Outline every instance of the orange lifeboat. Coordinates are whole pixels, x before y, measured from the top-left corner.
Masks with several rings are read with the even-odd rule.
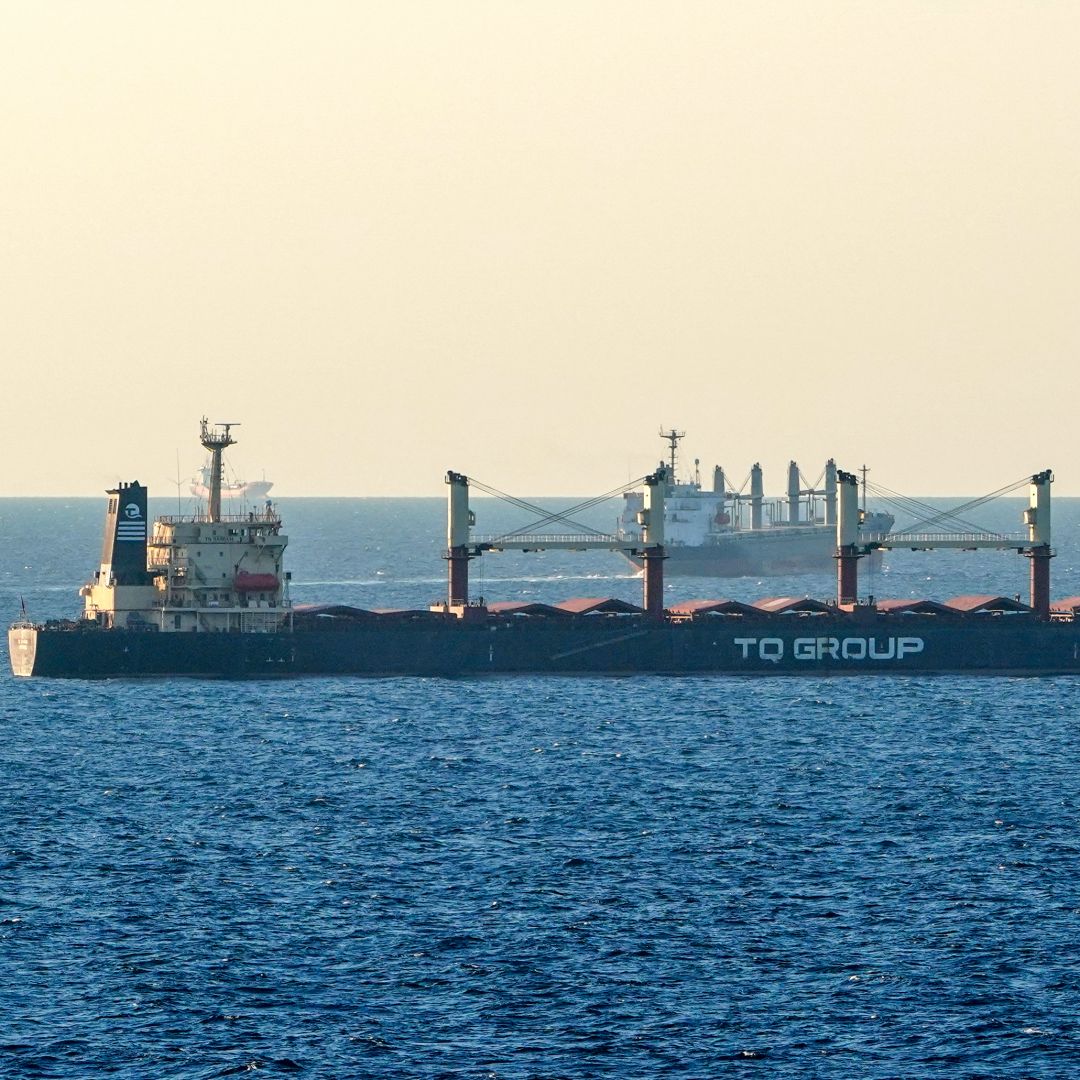
[[[257,592],[275,591],[279,585],[279,581],[276,575],[268,573],[253,573],[242,571],[235,576],[234,586],[237,591],[244,592]]]

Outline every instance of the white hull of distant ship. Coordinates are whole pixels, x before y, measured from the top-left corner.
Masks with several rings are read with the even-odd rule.
[[[256,481],[235,481],[231,483],[222,482],[220,491],[222,499],[228,502],[257,503],[265,500],[273,486],[273,482],[264,479]],[[192,479],[189,491],[195,497],[204,501],[210,500],[212,466],[206,466]]]
[[[671,576],[728,577],[751,576],[774,576],[811,572],[831,573],[834,564],[837,494],[836,467],[832,459],[827,463],[817,484],[808,484],[794,461],[790,463],[787,498],[765,499],[760,464],[753,465],[743,491],[730,491],[722,467],[714,468],[713,490],[704,489],[696,466],[693,480],[675,482],[676,451],[681,432],[661,433],[671,445],[669,459],[658,467],[666,481],[665,526],[667,539],[665,573]],[[626,492],[618,526],[619,539],[633,541],[641,538],[642,494],[637,491]],[[860,513],[860,542],[869,543],[886,537],[895,522],[891,514],[867,511],[864,505]],[[627,556],[639,570],[644,564],[639,556]]]

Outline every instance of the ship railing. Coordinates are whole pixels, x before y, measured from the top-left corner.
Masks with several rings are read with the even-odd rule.
[[[157,612],[166,611],[173,613],[180,611],[192,612],[201,611],[209,613],[212,608],[213,613],[232,612],[259,612],[273,614],[292,610],[291,601],[284,599],[280,601],[268,601],[263,604],[246,606],[224,601],[218,602],[196,603],[181,597],[155,598],[147,606]]]
[[[987,532],[953,533],[896,533],[880,534],[877,540],[860,534],[860,543],[890,549],[905,549],[918,550],[939,548],[946,549],[972,550],[985,549],[1027,551],[1042,547],[1044,543],[1031,540],[1023,533],[996,534]]]
[[[514,542],[568,541],[579,542],[589,541],[598,542],[618,542],[618,538],[612,534],[592,533],[557,533],[535,534],[513,533],[509,534],[497,534],[474,536],[471,541],[481,543]]]
[[[281,520],[278,514],[274,510],[268,511],[254,511],[238,514],[221,514],[216,523],[234,525],[269,524],[280,524]],[[185,515],[158,515],[154,521],[167,525],[190,524],[210,524],[211,520],[206,513]]]
[[[550,534],[514,534],[475,536],[471,538],[470,544],[484,547],[490,550],[537,550],[557,548],[568,549],[599,549],[612,550],[631,549],[642,546],[640,540],[632,541],[609,534],[586,533],[588,534],[552,533]]]
[[[932,540],[936,539],[963,540],[977,540],[1022,542],[1027,540],[1025,533],[999,533],[987,531],[952,532],[908,532],[900,530],[879,535],[901,540]]]

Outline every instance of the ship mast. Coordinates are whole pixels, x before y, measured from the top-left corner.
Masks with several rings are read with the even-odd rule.
[[[669,454],[670,482],[675,484],[677,477],[676,471],[677,451],[679,441],[684,438],[686,433],[677,431],[673,429],[665,431],[662,427],[659,432],[660,437],[669,443]]]
[[[221,489],[223,472],[222,455],[224,449],[237,441],[231,437],[230,428],[240,424],[234,423],[225,423],[211,427],[204,416],[201,421],[201,445],[211,453],[210,485],[208,511],[208,519],[212,524],[221,520]]]
[[[861,508],[863,520],[865,519],[867,503],[867,478],[868,468],[865,464],[860,468],[861,478]]]

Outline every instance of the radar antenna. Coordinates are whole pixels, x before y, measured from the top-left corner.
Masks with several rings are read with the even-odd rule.
[[[672,429],[664,430],[662,426],[659,432],[660,437],[669,443],[669,464],[672,484],[676,481],[676,464],[677,460],[678,444],[685,436],[685,432]]]
[[[222,455],[224,449],[237,441],[230,434],[231,427],[240,426],[238,422],[226,422],[211,427],[205,416],[201,420],[201,429],[200,438],[202,446],[211,453],[210,484],[208,507],[208,517],[210,522],[219,522],[221,514],[221,491],[223,472]]]

